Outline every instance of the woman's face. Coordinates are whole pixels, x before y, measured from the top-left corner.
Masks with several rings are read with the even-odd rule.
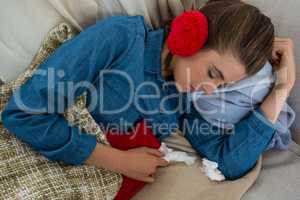
[[[231,53],[220,54],[214,50],[202,50],[202,51],[190,57],[183,58],[183,57],[174,56],[171,64],[174,68],[174,76],[177,87],[179,91],[183,92],[187,92],[202,91],[209,95],[217,88],[223,86],[223,85],[232,83],[242,79],[247,76],[245,66],[240,63]]]

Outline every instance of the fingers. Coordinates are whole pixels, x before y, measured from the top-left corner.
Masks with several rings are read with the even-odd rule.
[[[144,182],[150,183],[154,182],[154,174],[155,174],[157,169],[155,168],[160,167],[165,167],[169,165],[169,162],[161,158],[159,158],[155,157],[157,164],[156,162],[156,167],[155,167],[151,170],[147,174],[145,177],[144,175],[142,179],[139,179]]]
[[[280,58],[280,57],[275,49],[274,49],[272,53],[272,59],[277,60],[281,59]]]
[[[159,157],[161,157],[165,155],[157,149],[145,147],[138,147],[140,148],[136,148],[128,150],[129,151],[138,152],[142,152],[147,153],[154,156]]]
[[[151,172],[151,173],[141,175],[143,174],[140,174],[139,177],[135,177],[134,179],[144,182],[149,183],[153,183],[155,181],[154,174],[156,173],[156,169],[153,169]],[[159,164],[156,166],[167,166],[168,164],[168,162],[164,160],[165,161],[161,161],[157,163]],[[162,158],[161,160],[163,160]]]
[[[155,156],[157,164],[157,166],[165,167],[169,165],[169,162],[162,158],[161,158],[164,154],[158,150],[157,149],[153,149],[149,148],[146,147],[145,150],[147,153],[153,156]]]
[[[285,59],[282,57],[293,57],[293,41],[289,38],[282,38],[276,37],[274,41],[274,47],[272,53],[272,64],[278,67],[280,67],[281,64],[282,66],[282,59]]]
[[[277,68],[280,64],[281,55],[280,57],[276,51],[275,49],[272,53],[272,61],[271,61],[273,65],[277,66]]]
[[[291,43],[292,43],[292,39],[288,38],[276,37],[275,37],[274,41],[277,42]]]
[[[286,40],[286,38],[276,37],[275,37],[274,41],[277,42],[285,42]]]
[[[139,174],[137,175],[136,175],[132,177],[130,177],[130,178],[140,181],[148,183],[153,183],[154,181],[155,180],[153,175]]]
[[[145,150],[147,153],[151,155],[156,157],[157,165],[158,166],[165,167],[169,165],[169,162],[162,158],[161,158],[164,154],[158,150],[156,149],[154,149],[148,148],[146,146]]]
[[[154,177],[152,176],[148,176],[140,178],[138,180],[148,183],[153,183],[154,181]]]
[[[164,156],[164,154],[158,150],[156,149],[149,148],[145,147],[145,152],[150,154],[154,156],[160,157]]]
[[[157,166],[164,167],[165,167],[169,165],[169,162],[162,158],[158,158],[157,161]]]
[[[293,40],[289,38],[275,38],[274,43],[274,49],[279,49],[283,50],[292,49],[293,47]]]

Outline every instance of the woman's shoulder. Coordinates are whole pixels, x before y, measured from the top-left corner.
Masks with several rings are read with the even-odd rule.
[[[98,32],[99,31],[103,32],[104,31],[108,34],[116,34],[120,36],[125,34],[130,37],[134,37],[136,34],[140,34],[144,35],[146,30],[150,27],[149,26],[145,21],[144,17],[141,15],[130,16],[126,15],[117,15],[113,16],[110,16],[98,21],[98,22],[87,29],[87,31],[94,31]]]
[[[133,22],[133,24],[143,22],[141,23],[145,23],[145,20],[143,16],[141,15],[132,15],[134,16],[126,15],[113,15],[115,16],[110,16],[98,21],[97,23],[101,22],[112,23],[117,23],[115,24],[122,23],[120,24],[126,23],[130,23],[127,25],[131,25]]]

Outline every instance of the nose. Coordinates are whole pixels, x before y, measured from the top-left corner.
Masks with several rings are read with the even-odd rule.
[[[215,82],[210,82],[206,84],[203,84],[202,89],[205,93],[206,95],[210,95],[218,88],[224,84],[222,81],[213,81]]]
[[[210,85],[206,85],[202,87],[202,88],[206,95],[211,95],[214,91],[216,88],[214,86]]]

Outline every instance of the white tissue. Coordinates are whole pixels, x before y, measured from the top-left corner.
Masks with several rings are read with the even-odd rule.
[[[218,163],[205,159],[202,159],[202,170],[208,178],[214,181],[224,181],[225,179],[224,175],[218,170]]]
[[[166,160],[169,162],[183,162],[189,166],[195,163],[196,157],[188,155],[187,153],[179,151],[175,151],[172,149],[168,148],[166,144],[164,143],[162,143],[160,148],[158,149],[165,155],[164,158]]]
[[[191,156],[184,152],[178,151],[174,151],[173,149],[166,147],[168,146],[164,143],[163,142],[158,150],[165,154],[163,158],[169,162],[183,162],[188,165],[190,166],[190,165],[194,164],[197,158],[195,156]],[[218,169],[218,163],[206,159],[202,159],[202,170],[207,177],[213,181],[224,181],[225,179],[224,175]]]

